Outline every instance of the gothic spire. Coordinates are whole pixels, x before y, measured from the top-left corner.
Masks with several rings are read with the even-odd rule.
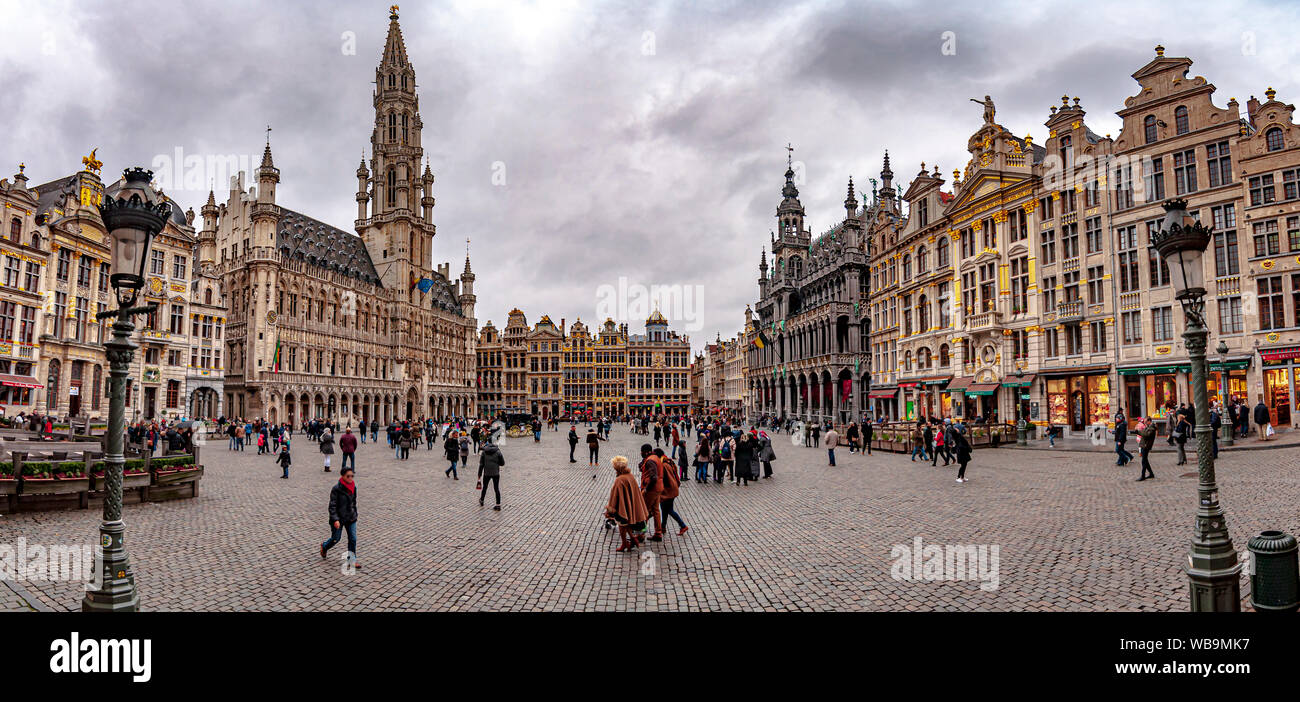
[[[398,6],[393,4],[390,8],[390,22],[383,57],[381,61],[381,66],[405,67],[407,63],[407,56],[406,49],[398,20]]]

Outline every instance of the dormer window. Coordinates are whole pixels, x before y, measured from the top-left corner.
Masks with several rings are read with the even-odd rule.
[[[929,216],[928,209],[928,198],[922,198],[917,204],[918,227],[924,227],[928,225]]]
[[[1073,161],[1072,152],[1072,140],[1070,136],[1066,135],[1061,137],[1059,141],[1059,153],[1062,167],[1065,168],[1071,166]]]
[[[1281,151],[1284,147],[1284,142],[1282,130],[1278,127],[1273,127],[1266,132],[1266,144],[1268,152]]]
[[[1180,135],[1188,133],[1189,127],[1188,109],[1184,106],[1178,106],[1175,111],[1175,120],[1176,134]]]

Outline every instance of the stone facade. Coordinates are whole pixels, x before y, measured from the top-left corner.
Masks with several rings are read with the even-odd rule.
[[[645,335],[628,335],[627,326],[607,319],[594,334],[579,319],[562,334],[564,319],[557,328],[546,315],[530,330],[523,312],[515,308],[509,315],[509,323],[497,342],[494,330],[484,327],[479,336],[479,355],[496,353],[501,355],[503,411],[534,414],[544,420],[553,416],[572,416],[590,413],[595,417],[660,412],[685,412],[691,401],[689,339],[667,330],[667,321],[656,311],[647,321]]]
[[[28,189],[24,166],[12,181],[0,180],[0,198],[5,204],[6,226],[3,244],[4,285],[0,298],[0,404],[8,416],[25,411],[103,420],[108,416],[108,368],[102,344],[111,337],[110,322],[96,320],[96,314],[117,306],[109,284],[110,240],[96,209],[105,195],[112,196],[123,186],[120,180],[105,186],[99,176],[102,164],[93,153],[83,159],[83,171]],[[200,353],[221,335],[226,313],[220,290],[211,290],[211,275],[195,267],[197,249],[192,210],[186,212],[164,195],[173,207],[163,230],[152,241],[141,302],[159,305],[154,313],[136,317],[138,350],[128,377],[127,420],[219,416],[222,356]],[[197,380],[192,379],[199,358],[207,358],[207,375]],[[190,322],[207,318],[207,325]]]
[[[770,236],[773,264],[769,271],[766,249],[760,254],[759,299],[755,306],[754,335],[761,332],[768,340],[763,348],[744,343],[743,353],[747,353],[749,413],[823,421],[833,419],[840,423],[857,416],[864,404],[869,370],[860,360],[869,329],[866,314],[868,255],[864,238],[864,223],[871,212],[859,208],[850,178],[843,221],[815,237],[804,225],[805,214],[794,179],[794,168],[788,163],[781,201],[776,211],[778,231]]]
[[[441,417],[469,415],[476,406],[474,345],[476,340],[474,278],[467,255],[459,280],[451,282],[447,263],[433,267],[432,172],[427,164],[420,170],[424,152],[415,78],[394,9],[383,54],[376,71],[371,159],[356,170],[357,236],[277,204],[275,191],[280,179],[268,140],[254,188],[245,189],[243,172],[233,182],[225,203],[204,208],[205,232],[216,240],[216,266],[232,299],[227,340],[226,402],[228,415],[294,422],[321,416],[345,423],[374,419],[383,422],[425,416]]]
[[[991,98],[984,101],[984,121],[967,141],[971,160],[955,172],[949,193],[938,169],[920,171],[903,194],[897,196],[886,156],[882,187],[866,246],[872,257],[872,412],[892,420],[944,415],[1012,422],[1019,415],[1081,434],[1112,423],[1116,413],[1163,417],[1171,403],[1190,402],[1190,366],[1182,338],[1184,315],[1174,296],[1168,267],[1150,248],[1151,235],[1162,227],[1165,201],[1183,198],[1191,215],[1213,228],[1214,238],[1203,260],[1211,357],[1210,395],[1231,394],[1253,403],[1264,397],[1278,424],[1292,425],[1300,323],[1300,148],[1290,106],[1277,101],[1271,88],[1263,105],[1252,98],[1244,118],[1234,98],[1221,108],[1213,103],[1214,85],[1189,74],[1191,59],[1167,57],[1159,46],[1155,57],[1133,74],[1139,89],[1117,112],[1124,124],[1116,138],[1090,131],[1079,98],[1062,97],[1043,122],[1048,134],[1041,147],[996,122]],[[1228,352],[1213,352],[1220,340]]]

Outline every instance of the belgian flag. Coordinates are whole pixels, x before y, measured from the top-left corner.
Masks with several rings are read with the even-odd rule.
[[[765,349],[770,342],[766,335],[759,329],[757,334],[752,341],[754,346],[760,349]]]

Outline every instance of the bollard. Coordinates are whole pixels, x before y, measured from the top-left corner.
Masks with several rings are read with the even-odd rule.
[[[1267,530],[1249,540],[1248,545],[1252,557],[1251,580],[1251,601],[1257,612],[1294,612],[1300,609],[1300,563],[1297,559],[1297,540],[1289,534],[1275,530]]]

